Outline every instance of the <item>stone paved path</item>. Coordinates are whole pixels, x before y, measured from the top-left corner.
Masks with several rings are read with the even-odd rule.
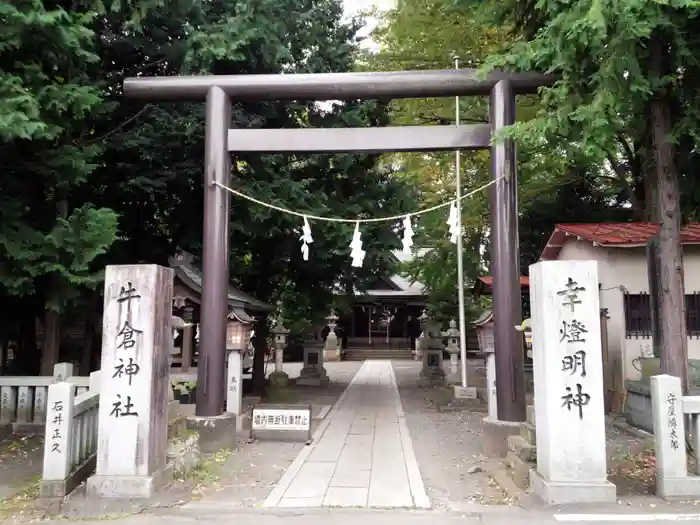
[[[390,361],[365,361],[336,405],[314,436],[313,444],[304,448],[264,502],[264,507],[408,507],[429,508],[430,505],[417,464]]]

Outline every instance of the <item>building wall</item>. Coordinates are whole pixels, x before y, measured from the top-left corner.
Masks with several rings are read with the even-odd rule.
[[[571,238],[562,248],[559,254],[559,260],[594,260],[598,262],[598,274],[600,286],[600,307],[608,310],[608,317],[607,321],[609,374],[613,377],[611,388],[619,390],[623,387],[622,382],[627,372],[627,360],[624,355],[624,314],[621,288],[616,283],[614,263],[608,251],[594,246],[590,242]]]
[[[646,251],[644,247],[626,248],[606,248],[594,245],[588,241],[571,239],[561,250],[558,260],[595,260],[599,262],[600,298],[601,308],[607,308],[609,316],[607,323],[609,355],[611,359],[620,359],[623,377],[630,380],[637,380],[642,378],[638,359],[646,350],[651,351],[652,342],[650,338],[626,338],[623,297],[623,289],[631,294],[648,293],[649,289],[646,259]],[[700,246],[685,246],[684,251],[685,292],[689,294],[700,290]],[[688,338],[688,354],[690,359],[700,359],[700,339]]]

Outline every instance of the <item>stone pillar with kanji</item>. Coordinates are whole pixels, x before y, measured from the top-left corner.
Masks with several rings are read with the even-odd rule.
[[[535,493],[548,504],[616,502],[616,487],[607,480],[607,459],[606,450],[601,335],[600,331],[598,266],[596,261],[545,261],[530,266],[530,286],[535,402],[535,415],[537,434],[537,469],[531,473],[531,483]]]
[[[282,388],[288,386],[289,380],[289,375],[283,371],[283,358],[284,352],[287,342],[288,335],[290,330],[285,327],[282,318],[278,317],[275,322],[274,326],[272,328],[272,332],[275,338],[275,370],[269,377],[269,383],[271,387]]]
[[[169,379],[169,357],[172,340],[171,316],[173,285],[173,270],[156,265],[120,265],[107,267],[105,276],[98,440],[96,472],[88,481],[87,490],[90,495],[107,498],[147,498],[172,480],[172,469],[166,464]]]

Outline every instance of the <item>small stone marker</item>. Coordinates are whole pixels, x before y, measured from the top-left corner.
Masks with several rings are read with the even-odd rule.
[[[486,389],[488,409],[488,417],[492,420],[498,420],[497,405],[496,374],[495,354],[492,346],[487,350],[486,367]]]
[[[312,409],[311,405],[283,405],[259,404],[252,408],[251,440],[257,438],[282,441],[300,441],[311,442]]]
[[[20,386],[18,389],[17,418],[17,423],[28,423],[32,421],[33,395],[32,389],[27,386]]]
[[[107,266],[105,282],[101,374],[99,378],[100,403],[99,410],[99,437],[96,474],[88,480],[88,494],[106,498],[147,498],[172,479],[172,470],[166,465],[169,374],[168,361],[172,333],[171,322],[173,270],[156,265],[124,265],[120,266]]]
[[[48,388],[48,412],[45,437],[42,482],[50,482],[63,483],[71,473],[72,464],[71,457],[72,437],[68,431],[73,417],[75,388],[73,384],[65,382],[59,382]]]
[[[651,387],[654,439],[656,459],[656,494],[664,498],[696,497],[700,496],[700,476],[688,476],[688,468],[686,446],[684,412],[693,412],[693,422],[697,424],[697,412],[700,407],[700,396],[683,396],[680,378],[664,374],[650,377]],[[684,407],[691,409],[684,411]]]
[[[15,422],[16,418],[16,387],[4,386],[0,388],[0,422],[7,424]]]
[[[44,423],[46,419],[47,395],[47,387],[35,387],[34,404],[33,421],[36,423]]]
[[[242,411],[242,396],[243,364],[243,350],[228,350],[227,380],[226,405],[226,412],[236,415],[237,428],[240,430],[243,424]]]
[[[599,306],[599,285],[596,261],[545,261],[530,266],[530,286],[533,338],[533,356],[537,442],[537,470],[531,472],[531,482],[537,495],[549,504],[556,504],[616,501],[616,487],[607,480],[601,337]]]

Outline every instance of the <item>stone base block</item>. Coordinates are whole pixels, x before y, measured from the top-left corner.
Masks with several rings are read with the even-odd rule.
[[[63,498],[69,494],[95,470],[97,456],[95,454],[85,461],[82,466],[75,470],[64,480],[40,480],[39,491],[40,497],[45,498]]]
[[[583,503],[614,503],[617,501],[616,486],[612,483],[608,481],[594,482],[555,482],[548,480],[543,477],[534,469],[530,471],[530,484],[535,494],[545,503],[549,505],[553,505]]]
[[[340,351],[335,349],[331,350],[325,350],[324,348],[323,354],[323,358],[324,362],[329,361],[340,361],[341,357],[340,355]]]
[[[487,417],[483,418],[484,428],[482,439],[482,451],[484,455],[494,457],[506,457],[508,450],[508,437],[519,434],[520,430],[520,422],[515,422],[501,421]]]
[[[520,434],[508,436],[507,441],[508,450],[525,461],[528,462],[536,463],[537,459],[537,453],[536,446],[529,444]]]
[[[46,424],[44,423],[22,422],[14,422],[9,428],[8,436],[10,434],[24,435],[41,434],[45,432]],[[0,440],[5,436],[2,435],[3,431],[0,429]]]
[[[535,413],[535,409],[534,405],[528,405],[526,408],[526,422],[534,427],[536,424]]]
[[[198,432],[199,436],[199,447],[201,452],[205,454],[215,453],[221,450],[232,450],[236,448],[237,418],[235,414],[225,413],[219,416],[205,417],[192,416],[187,418],[187,429]]]
[[[453,395],[455,399],[477,399],[477,391],[476,387],[468,387],[470,386],[465,387],[454,385],[453,388]]]
[[[285,372],[282,371],[278,372],[274,372],[270,374],[268,381],[270,387],[277,388],[286,388],[289,383],[289,376]]]
[[[508,473],[515,484],[519,488],[525,490],[529,489],[530,479],[530,472],[535,465],[533,463],[525,461],[519,457],[513,452],[509,451],[506,457],[506,463],[508,467]]]
[[[173,478],[172,465],[167,465],[164,469],[150,476],[118,476],[96,475],[89,478],[87,482],[87,493],[89,496],[108,499],[144,499],[153,497],[157,491],[165,487],[171,483]]]
[[[431,379],[427,378],[422,378],[422,377],[418,379],[417,385],[421,388],[430,388],[438,386],[444,386],[446,382],[445,378],[435,378]]]
[[[697,499],[700,495],[700,476],[689,476],[678,478],[663,478],[656,476],[656,495],[664,499],[688,498]]]
[[[529,423],[522,423],[520,430],[520,436],[524,438],[526,442],[531,445],[536,446],[536,430],[534,426]]]
[[[325,387],[329,386],[330,382],[329,378],[326,376],[301,376],[296,379],[296,386]]]
[[[174,474],[182,476],[198,468],[201,462],[201,455],[199,447],[199,437],[197,433],[192,434],[170,439],[168,443],[167,456],[168,464],[172,465]]]

